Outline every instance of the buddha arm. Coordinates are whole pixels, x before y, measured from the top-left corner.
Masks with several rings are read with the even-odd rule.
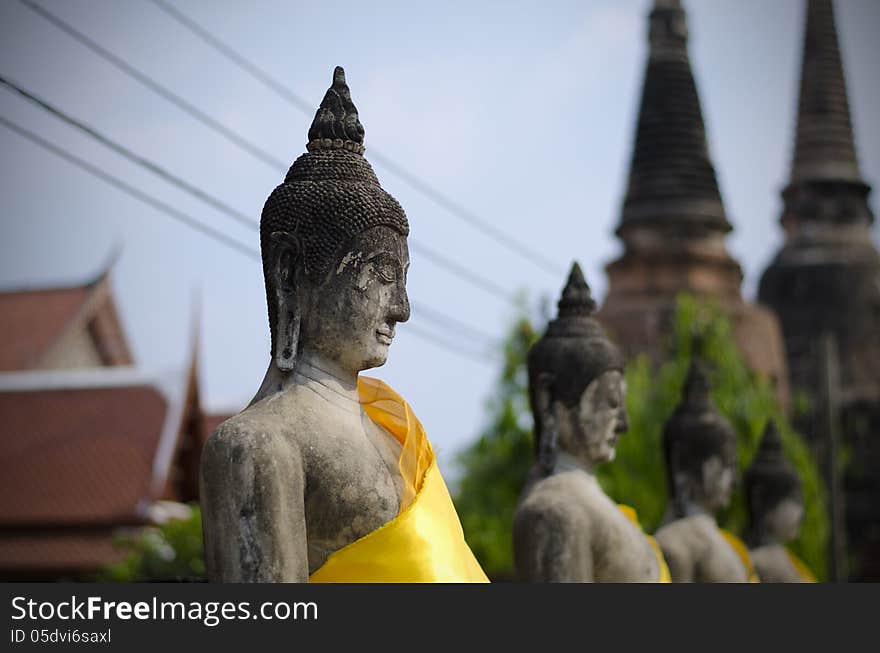
[[[686,545],[671,535],[666,533],[661,532],[657,534],[656,539],[669,569],[672,582],[677,583],[686,583],[695,582],[694,571],[694,565]]]
[[[594,582],[592,553],[585,527],[570,516],[553,509],[545,510],[526,510],[516,518],[514,526],[514,537],[516,565],[522,579],[529,582]]]
[[[299,454],[284,438],[264,433],[244,433],[234,427],[222,425],[206,443],[202,456],[201,471],[201,499],[207,575],[211,582],[307,582],[308,574],[304,501],[304,473]]]

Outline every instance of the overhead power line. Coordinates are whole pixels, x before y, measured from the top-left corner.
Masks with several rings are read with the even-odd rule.
[[[286,172],[287,167],[285,163],[206,114],[144,73],[100,45],[65,21],[32,0],[18,0],[24,5],[106,60],[127,75],[135,79],[234,144],[265,163]],[[527,247],[509,235],[460,205],[386,156],[370,147],[371,157],[417,191],[472,227],[551,274],[558,276],[563,272],[553,261]],[[165,3],[155,2],[156,6],[163,10],[208,43],[213,48],[225,56],[299,110],[310,116],[314,111],[307,102],[275,80],[221,41]]]
[[[515,306],[517,305],[516,298],[506,289],[494,282],[470,270],[466,267],[415,240],[410,234],[409,241],[411,249],[437,265],[446,269],[476,287],[480,288],[486,292]]]
[[[287,166],[277,158],[252,143],[224,125],[207,115],[196,107],[106,49],[43,7],[31,0],[19,0],[22,4],[36,13],[80,43],[100,56],[128,76],[133,78],[203,124],[207,126],[237,146],[271,167],[286,170]]]
[[[316,109],[312,104],[289,89],[206,30],[168,3],[161,0],[153,0],[154,4],[204,41],[214,49],[248,73],[285,100],[307,114],[313,114]]]
[[[555,262],[536,252],[459,204],[417,176],[409,172],[400,164],[371,146],[370,157],[418,192],[474,228],[553,275],[558,276],[562,271]],[[314,116],[315,110],[313,105],[193,20],[164,0],[151,0],[151,2],[218,52],[272,91],[281,98],[308,116]]]
[[[259,230],[259,221],[234,208],[212,195],[198,188],[155,163],[143,157],[42,99],[25,89],[19,84],[0,74],[0,83],[69,125],[84,133],[134,163],[148,170],[175,186],[201,200],[248,228]],[[505,301],[515,304],[515,299],[502,287],[483,277],[415,240],[410,236],[409,241],[413,249],[436,264],[447,269],[469,283]]]
[[[168,215],[180,222],[200,233],[221,242],[242,254],[251,258],[260,259],[260,255],[251,248],[220,231],[204,224],[164,202],[138,189],[115,176],[92,164],[4,117],[0,115],[0,123],[21,136],[47,150],[74,165],[101,179],[110,185]]]
[[[491,355],[485,351],[475,350],[470,350],[462,347],[460,343],[443,337],[439,337],[432,333],[422,329],[418,326],[414,324],[407,324],[403,328],[403,332],[411,332],[418,337],[444,349],[450,350],[460,356],[465,358],[478,360],[482,362],[497,363],[497,357]]]
[[[35,133],[0,115],[0,123],[15,133],[83,170],[99,178],[115,188],[164,213],[202,235],[213,239],[258,262],[262,259],[259,251],[240,242],[220,231],[201,222],[189,215],[160,200],[66,150],[52,143]],[[488,343],[497,343],[496,339],[469,325],[427,307],[411,302],[414,312],[424,316],[427,320],[437,322],[443,327],[483,339]],[[470,353],[464,354],[462,350],[450,347],[449,342],[432,336],[432,342],[469,358],[479,354]],[[429,337],[424,330],[414,330],[414,334],[423,338]],[[490,356],[485,353],[481,355],[490,361]]]
[[[288,170],[284,163],[231,129],[214,120],[185,100],[104,48],[47,10],[30,0],[19,1],[125,73],[146,86],[231,142],[262,161],[283,173]],[[442,255],[428,246],[410,238],[410,242],[432,262],[471,284],[504,301],[515,304],[515,299],[506,289]],[[108,139],[97,134],[89,127],[79,124],[26,91],[9,82],[8,86],[12,87],[25,97],[53,113],[70,124],[100,139],[107,145],[128,158],[133,159],[122,147],[111,143]],[[184,182],[180,183],[170,180],[171,174],[146,161],[159,174],[179,187],[188,186],[187,192],[192,192],[192,186]],[[212,199],[208,199],[198,191],[202,199],[237,220],[238,216],[232,215]],[[140,165],[146,162],[134,161]]]
[[[179,188],[203,201],[249,228],[259,227],[259,223],[255,220],[218,199],[169,172],[157,164],[144,158],[59,109],[21,87],[15,82],[0,74],[0,83],[69,125],[75,128],[134,163],[146,169]]]

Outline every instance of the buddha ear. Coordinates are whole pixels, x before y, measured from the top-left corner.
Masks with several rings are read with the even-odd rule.
[[[536,386],[535,399],[536,397],[536,409],[539,413],[542,420],[551,413],[553,375],[544,371],[538,375],[535,382]]]
[[[277,367],[283,372],[289,372],[294,369],[299,341],[302,312],[302,300],[301,273],[302,267],[300,242],[295,235],[285,232],[274,232],[271,234],[273,275],[275,283],[275,297],[277,313],[275,348],[273,355]]]

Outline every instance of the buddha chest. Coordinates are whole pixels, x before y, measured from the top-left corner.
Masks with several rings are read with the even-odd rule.
[[[402,481],[397,467],[400,447],[390,434],[368,420],[346,416],[340,419],[328,420],[301,446],[306,470],[306,484],[304,500],[310,573],[321,566],[330,554],[375,530],[398,515],[402,491]]]

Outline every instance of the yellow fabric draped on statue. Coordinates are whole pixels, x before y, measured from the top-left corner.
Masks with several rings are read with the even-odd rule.
[[[724,529],[719,529],[722,535],[734,550],[742,562],[747,572],[747,582],[752,583],[759,583],[760,579],[755,569],[747,548],[743,542],[734,534]]]
[[[792,551],[786,547],[786,553],[791,563],[805,583],[816,583],[817,579],[808,566],[796,555]]]
[[[465,540],[461,524],[423,428],[410,407],[397,393],[384,383],[376,379],[360,376],[358,386],[360,401],[366,413],[375,423],[389,431],[403,445],[398,467],[405,484],[400,510],[396,518],[330,555],[324,564],[310,576],[310,582],[370,582],[385,583],[408,582],[489,582]]]
[[[658,583],[671,583],[671,575],[667,564],[660,548],[654,537],[645,533],[645,536],[654,552],[658,562]],[[637,516],[635,509],[625,504],[618,504],[618,507],[625,516],[635,525],[644,532]]]

